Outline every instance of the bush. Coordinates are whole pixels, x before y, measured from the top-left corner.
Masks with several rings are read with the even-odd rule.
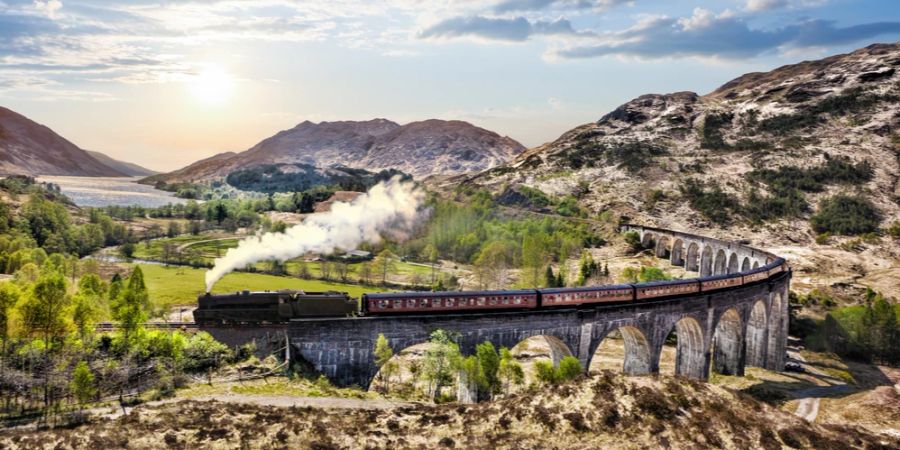
[[[856,235],[873,232],[877,230],[881,220],[881,215],[875,206],[868,200],[860,196],[836,195],[822,201],[818,211],[810,220],[812,228],[818,233],[829,233],[841,235]]]
[[[737,199],[721,190],[719,186],[713,184],[708,190],[706,184],[693,179],[688,179],[680,188],[681,193],[684,198],[688,200],[692,208],[699,212],[708,219],[719,224],[725,224],[729,222],[732,213],[740,210],[740,204]]]
[[[887,234],[892,237],[895,238],[900,238],[900,221],[894,221],[887,230]]]

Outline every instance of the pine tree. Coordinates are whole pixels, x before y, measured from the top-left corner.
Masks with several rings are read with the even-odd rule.
[[[551,266],[547,266],[545,276],[544,286],[552,288],[552,287],[556,287],[556,276],[555,276]]]

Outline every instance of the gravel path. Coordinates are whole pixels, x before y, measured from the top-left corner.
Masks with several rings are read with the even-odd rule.
[[[818,369],[806,363],[805,358],[798,352],[789,351],[789,358],[793,359],[800,363],[808,373],[823,378],[827,378],[829,382],[834,382],[834,384],[810,388],[796,392],[795,394],[799,400],[797,407],[794,414],[810,422],[814,422],[818,415],[821,398],[828,397],[851,391],[853,388],[842,381],[818,370]]]

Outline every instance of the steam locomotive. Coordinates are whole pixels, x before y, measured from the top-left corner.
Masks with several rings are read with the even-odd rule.
[[[222,295],[201,295],[198,299],[199,306],[194,312],[195,322],[199,325],[282,323],[294,318],[397,315],[408,314],[474,313],[489,311],[530,310],[566,307],[588,307],[592,305],[648,301],[667,297],[710,292],[760,282],[790,270],[783,258],[778,258],[765,266],[745,272],[683,280],[584,287],[486,291],[367,293],[358,301],[344,292],[308,292],[300,291],[252,292],[246,291]]]

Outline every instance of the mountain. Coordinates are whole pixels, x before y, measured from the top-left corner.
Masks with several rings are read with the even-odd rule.
[[[887,238],[868,235],[866,239],[818,234],[810,220],[834,194],[847,194],[870,204],[848,220],[861,231],[872,230],[874,223],[886,228],[900,218],[900,44],[874,44],[851,53],[785,66],[769,72],[746,74],[705,95],[689,92],[643,95],[624,104],[593,122],[574,128],[552,142],[525,151],[513,161],[478,174],[434,180],[433,188],[450,192],[461,184],[493,191],[500,200],[521,206],[537,190],[558,201],[575,198],[583,211],[596,214],[606,210],[632,221],[735,239],[742,238],[791,257],[796,269],[832,271],[821,279],[850,284],[865,280],[897,293],[900,269],[878,282],[864,278],[899,264],[900,248]]]
[[[100,152],[87,150],[87,153],[105,165],[114,169],[126,175],[135,177],[138,176],[144,177],[160,173],[155,171],[145,168],[136,164],[126,162],[114,159]]]
[[[39,124],[7,108],[0,107],[0,174],[53,175],[88,176],[125,176],[125,174],[104,164],[83,150],[45,126]]]
[[[403,125],[384,119],[374,119],[369,121],[303,122],[291,129],[282,131],[262,141],[244,152],[222,154],[197,162],[177,171],[154,177],[147,181],[192,182],[223,178],[235,170],[269,164],[307,164],[319,167],[341,166],[371,170],[396,169],[417,177],[423,177],[434,174],[455,174],[486,169],[509,160],[525,148],[518,142],[462,121],[427,120]]]

